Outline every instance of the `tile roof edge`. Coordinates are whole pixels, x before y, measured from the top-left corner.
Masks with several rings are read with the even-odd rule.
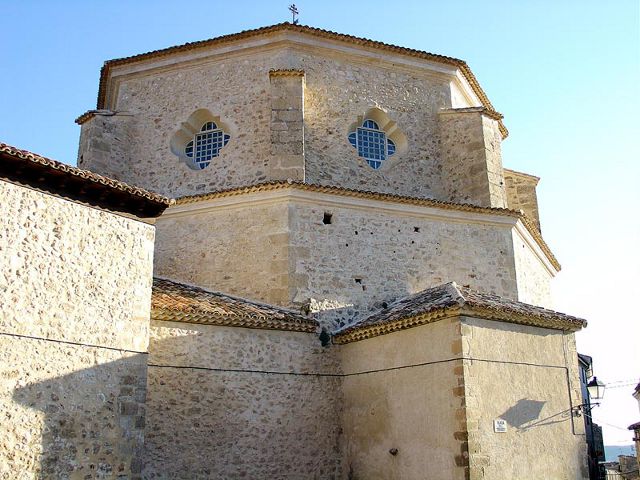
[[[462,211],[494,214],[514,217],[520,219],[527,230],[531,235],[556,270],[560,271],[562,267],[544,240],[540,232],[533,222],[528,218],[524,212],[501,207],[484,207],[468,204],[443,201],[422,197],[414,197],[402,195],[354,189],[336,186],[322,185],[290,180],[281,180],[258,183],[194,195],[180,197],[176,199],[176,205],[182,205],[217,198],[228,197],[251,193],[288,188],[297,188],[303,190],[354,197],[367,198],[386,201]]]
[[[17,147],[1,142],[0,143],[0,155],[9,161],[13,161],[24,162],[25,168],[32,168],[46,169],[51,173],[55,173],[85,182],[89,185],[93,185],[99,188],[104,188],[119,192],[149,202],[158,206],[161,211],[170,205],[174,204],[176,200],[165,197],[161,195],[93,172],[69,165]],[[20,171],[16,170],[12,176],[18,180],[22,177]],[[62,191],[62,187],[58,188]]]
[[[111,67],[169,55],[179,52],[206,47],[220,43],[229,42],[280,31],[291,31],[308,34],[340,41],[349,42],[370,47],[456,66],[460,70],[474,92],[484,106],[491,112],[495,112],[495,109],[473,73],[465,61],[452,57],[390,44],[383,42],[304,25],[283,22],[276,24],[256,28],[212,38],[164,48],[130,56],[107,60],[101,69],[97,102],[97,109],[104,109],[106,100],[106,86]],[[509,133],[502,120],[498,119],[500,130],[504,140]]]
[[[172,310],[164,308],[153,307],[151,310],[151,320],[158,321],[195,324],[201,325],[246,328],[255,329],[289,331],[312,333],[317,333],[318,325],[311,320],[304,322],[296,322],[289,320],[271,320],[267,318],[240,317],[236,318],[201,314],[197,315],[191,314],[188,316]]]
[[[283,313],[296,317],[303,323],[311,325],[315,327],[319,325],[319,323],[314,317],[306,317],[302,315],[298,311],[284,307],[270,304],[218,291],[213,290],[200,286],[156,275],[154,275],[153,280],[159,280],[168,282],[178,287],[185,287],[199,290],[209,294],[221,297],[225,297],[233,301],[243,302],[247,304],[282,312]],[[247,316],[242,318],[251,319],[255,319],[257,318]],[[278,320],[278,322],[288,322],[288,320]],[[168,310],[166,309],[156,307],[157,310]],[[153,287],[152,289],[152,297],[153,295]],[[169,311],[176,312],[173,310],[169,310]]]

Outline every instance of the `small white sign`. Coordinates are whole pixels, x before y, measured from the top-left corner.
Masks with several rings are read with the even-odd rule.
[[[494,432],[499,433],[506,433],[507,431],[507,424],[506,420],[498,418],[494,420]]]

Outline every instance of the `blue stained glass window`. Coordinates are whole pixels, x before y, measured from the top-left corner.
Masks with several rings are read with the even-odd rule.
[[[357,149],[359,156],[363,157],[372,168],[376,169],[380,168],[385,160],[396,152],[396,147],[394,142],[388,139],[385,132],[381,130],[376,122],[367,118],[360,127],[356,131],[349,134],[348,139],[352,146]]]
[[[203,169],[209,166],[212,158],[219,156],[219,151],[230,141],[230,136],[217,127],[214,122],[206,122],[202,127],[200,132],[195,135],[194,139],[187,144],[185,148],[185,155],[193,160],[194,166],[199,169]]]

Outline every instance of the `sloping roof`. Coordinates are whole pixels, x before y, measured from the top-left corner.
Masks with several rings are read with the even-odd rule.
[[[338,331],[334,336],[334,343],[348,343],[429,323],[448,316],[468,314],[475,317],[560,330],[576,331],[586,326],[586,320],[564,314],[533,305],[507,299],[493,294],[481,293],[459,285],[454,282],[449,282],[403,298],[368,317]]]
[[[126,212],[143,217],[155,217],[160,215],[174,200],[146,190],[85,170],[74,167],[4,143],[0,143],[0,177],[41,190],[47,191],[67,198],[98,206],[110,210]]]
[[[176,200],[176,205],[188,204],[213,199],[242,195],[252,193],[292,188],[308,191],[391,202],[428,207],[470,212],[494,214],[508,216],[520,219],[523,224],[554,267],[559,271],[562,267],[544,240],[540,232],[533,222],[522,212],[506,208],[490,207],[482,207],[474,205],[442,201],[423,197],[415,197],[361,190],[357,190],[343,187],[313,184],[288,180],[286,181],[269,181],[246,186],[219,190],[202,194],[181,197]]]
[[[508,135],[508,131],[501,120],[502,116],[498,114],[466,62],[460,59],[409,48],[397,46],[369,39],[308,26],[285,22],[269,26],[253,29],[200,41],[192,42],[122,58],[114,59],[106,61],[101,70],[97,109],[105,109],[106,87],[111,68],[122,65],[170,55],[187,51],[213,46],[257,36],[284,31],[289,31],[308,34],[319,37],[348,43],[414,57],[458,67],[474,92],[488,111],[500,116],[499,122],[500,130],[505,139]]]
[[[262,329],[270,329],[305,332],[315,332],[318,324],[314,319],[308,318],[294,311],[283,308],[252,301],[161,278],[154,278],[152,296],[152,319],[156,320],[204,324],[208,325],[229,326]]]

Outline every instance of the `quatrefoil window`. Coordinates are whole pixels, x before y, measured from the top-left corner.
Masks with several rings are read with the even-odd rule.
[[[347,138],[349,142],[355,149],[359,157],[365,160],[372,169],[378,170],[389,162],[389,158],[394,155],[399,155],[407,150],[407,138],[394,121],[381,109],[377,107],[371,107],[349,127]],[[397,163],[394,158],[393,164]]]
[[[191,169],[199,171],[208,167],[216,157],[223,155],[223,149],[234,135],[235,130],[232,124],[227,123],[207,109],[198,109],[191,114],[186,121],[181,123],[179,129],[175,131],[170,140],[170,150]]]
[[[228,143],[230,136],[217,126],[215,122],[206,122],[202,127],[199,133],[195,134],[194,139],[187,144],[185,148],[185,155],[193,160],[193,164],[199,169],[203,169],[210,165],[211,159],[218,156],[221,149]]]
[[[374,169],[380,168],[385,160],[396,152],[396,145],[392,140],[387,138],[386,134],[380,128],[374,120],[366,119],[361,126],[355,132],[351,132],[348,137],[351,144],[356,148],[359,156],[364,158],[370,166]]]

